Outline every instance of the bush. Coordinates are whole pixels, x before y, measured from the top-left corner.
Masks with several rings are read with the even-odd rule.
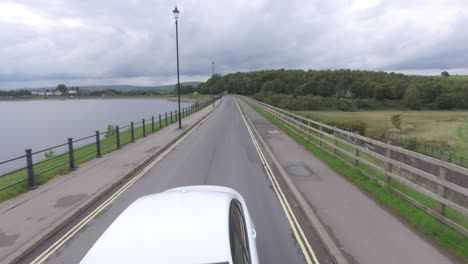
[[[391,118],[391,122],[395,128],[399,129],[400,131],[401,127],[402,119],[402,115],[400,114],[396,114],[398,115],[392,115]]]
[[[408,139],[405,143],[404,147],[407,149],[412,151],[416,151],[418,146],[418,140],[416,138],[412,137]]]
[[[113,126],[109,124],[107,128],[107,131],[105,133],[105,138],[107,138],[111,137],[115,134],[115,130]]]
[[[49,159],[55,156],[55,153],[51,150],[50,150],[46,152],[45,151],[44,155],[46,159]]]
[[[325,121],[325,123],[331,126],[335,126],[336,127],[344,130],[348,130],[352,132],[357,132],[361,135],[365,135],[366,134],[367,126],[366,122],[365,122],[361,120],[354,120],[341,122],[332,120],[334,121]],[[332,131],[327,131],[328,133],[332,133]]]

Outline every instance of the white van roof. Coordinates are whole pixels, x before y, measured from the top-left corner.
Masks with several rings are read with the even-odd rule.
[[[232,189],[214,187],[212,191],[207,187],[195,188],[185,187],[143,197],[139,199],[129,206],[111,225],[98,240],[80,263],[231,263],[228,220],[230,202],[236,196],[231,193]]]

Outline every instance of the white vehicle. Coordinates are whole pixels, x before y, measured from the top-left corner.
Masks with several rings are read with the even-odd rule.
[[[161,263],[165,264],[178,263],[195,263],[200,264],[223,263],[236,264],[243,263],[258,264],[258,258],[256,244],[256,232],[245,202],[241,195],[233,189],[215,186],[189,186],[174,189],[140,198],[128,207],[107,229],[83,258],[81,263]]]

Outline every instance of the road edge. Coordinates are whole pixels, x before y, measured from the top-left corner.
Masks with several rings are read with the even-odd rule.
[[[0,263],[16,263],[31,253],[37,246],[53,236],[63,229],[67,225],[78,217],[78,216],[89,208],[103,197],[114,190],[118,186],[126,180],[142,169],[153,160],[163,153],[166,150],[210,115],[224,100],[220,99],[218,104],[214,108],[185,130],[178,136],[139,163],[133,168],[122,176],[105,187],[98,191],[86,200],[77,206],[58,220],[52,225],[45,229],[30,240],[21,246],[12,253],[0,260]],[[211,105],[205,106],[210,108]]]
[[[289,176],[280,163],[267,144],[260,135],[255,127],[246,114],[245,116],[253,130],[255,135],[259,140],[261,147],[266,150],[267,154],[271,160],[289,189],[295,198],[315,232],[317,233],[320,240],[324,245],[327,251],[333,259],[334,262],[340,264],[348,264],[348,262],[319,219],[307,202],[296,186],[292,181]],[[237,100],[240,97],[236,97]]]

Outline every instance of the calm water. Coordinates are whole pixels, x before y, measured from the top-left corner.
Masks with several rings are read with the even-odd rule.
[[[108,124],[124,126],[132,122],[139,122],[143,118],[147,119],[154,115],[156,119],[157,115],[177,109],[177,102],[170,102],[166,100],[158,99],[89,99],[85,100],[54,100],[32,101],[0,101],[0,162],[14,157],[24,155],[26,147],[35,151],[67,142],[68,136],[76,139],[91,135],[97,130],[104,131]],[[8,165],[4,164],[0,166],[0,173],[18,166],[13,164]],[[189,103],[181,103],[181,107],[189,106]],[[19,164],[23,165],[26,161],[21,160]]]

